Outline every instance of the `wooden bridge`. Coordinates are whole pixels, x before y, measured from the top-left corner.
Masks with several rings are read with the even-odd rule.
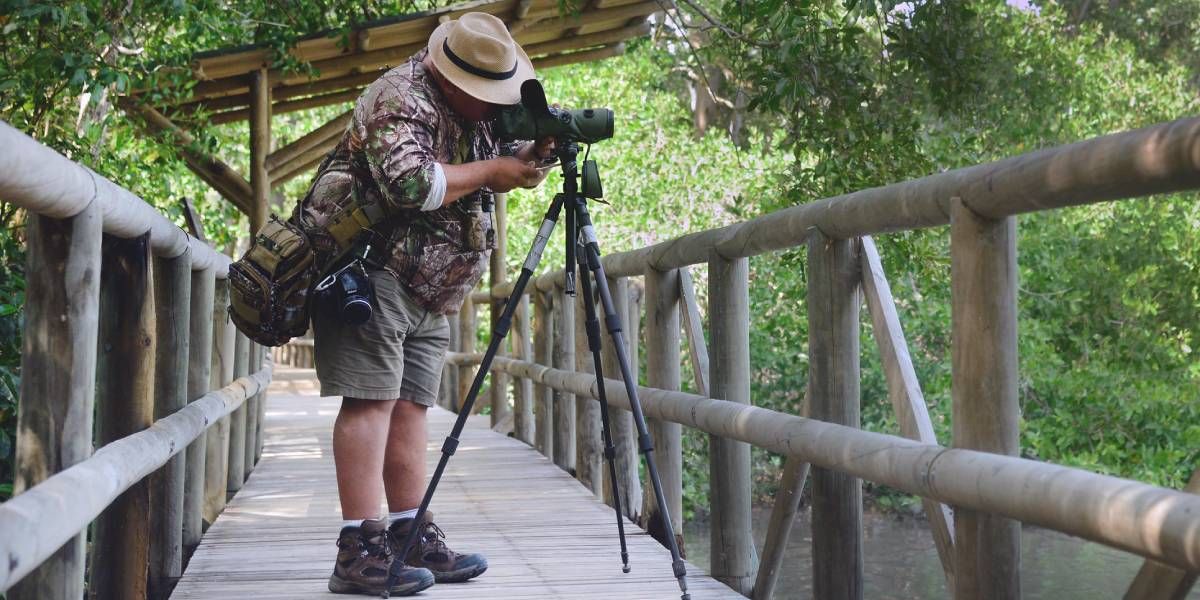
[[[1027,522],[1125,550],[1146,559],[1126,598],[1182,598],[1200,572],[1200,495],[1019,458],[1018,408],[1016,214],[1200,188],[1200,119],[1185,119],[796,206],[722,228],[695,233],[603,259],[633,353],[646,356],[641,397],[672,516],[682,514],[682,426],[710,434],[711,562],[692,571],[693,597],[772,597],[781,569],[811,569],[816,598],[857,599],[863,595],[862,479],[922,497],[946,578],[946,590],[957,599],[1020,598],[1019,524]],[[15,497],[0,506],[0,590],[12,599],[95,600],[158,598],[322,596],[338,521],[325,439],[337,400],[317,398],[291,370],[287,379],[227,319],[229,258],[186,233],[132,193],[0,122],[0,200],[29,210],[27,285]],[[564,301],[559,270],[538,275],[516,313],[512,349],[493,364],[488,426],[476,419],[433,507],[457,544],[486,551],[494,568],[470,585],[434,587],[427,597],[676,597],[665,552],[652,537],[682,536],[681,518],[666,532],[652,494],[643,494],[625,388],[590,374],[576,303]],[[194,102],[252,124],[250,183],[218,161],[187,150],[190,166],[261,225],[271,183],[309,170],[339,131],[336,121],[268,155],[270,112],[343,100],[367,80],[359,68],[376,68],[421,38],[412,29],[437,24],[436,14],[357,32],[351,57],[309,39],[300,53],[338,75],[310,86],[265,68],[254,52],[206,58],[214,79]],[[953,438],[936,440],[872,235],[949,225],[951,237]],[[749,342],[749,259],[758,254],[801,247],[808,253],[809,360],[805,415],[785,414],[752,406]],[[552,0],[472,3],[507,16],[549,65],[615,52],[657,2],[607,2],[583,23],[552,17]],[[652,533],[635,535],[634,574],[620,575],[600,443],[598,385],[614,406],[619,490],[629,519]],[[860,430],[860,310],[866,304],[901,435]],[[458,315],[442,405],[453,408],[480,360],[474,348],[477,308],[496,309],[513,288],[494,266],[491,289],[474,294]],[[760,550],[750,538],[751,446],[788,457],[768,537]],[[785,565],[782,552],[809,472],[812,480],[813,565]],[[708,265],[707,317],[702,320],[687,268]],[[153,127],[179,135],[182,131],[148,106],[126,106]],[[681,336],[687,338],[696,388],[681,390]],[[449,413],[435,412],[431,439],[437,443]],[[272,91],[309,98],[271,103]],[[300,344],[281,351],[280,358],[307,352]]]
[[[669,551],[638,529],[629,539],[633,572],[622,575],[612,509],[598,502],[590,491],[531,447],[491,429],[485,416],[471,417],[458,451],[432,508],[454,547],[483,552],[489,559],[489,572],[467,584],[440,584],[421,595],[432,598],[678,598],[678,586],[671,572]],[[269,393],[263,459],[204,537],[171,598],[182,600],[253,596],[262,600],[331,597],[325,589],[341,518],[331,455],[332,420],[339,407],[339,398],[319,398],[312,370],[277,370]],[[690,588],[693,599],[740,598],[736,593],[691,567]],[[438,407],[430,411],[429,462],[436,462],[442,438],[449,430],[455,415]]]

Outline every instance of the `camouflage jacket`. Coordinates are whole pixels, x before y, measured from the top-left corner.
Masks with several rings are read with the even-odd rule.
[[[381,206],[389,218],[374,229],[386,242],[385,251],[377,255],[377,262],[395,274],[414,301],[439,315],[456,311],[487,268],[488,258],[495,244],[491,213],[482,210],[492,202],[490,190],[481,189],[449,205],[430,211],[420,211],[433,184],[435,163],[453,164],[493,158],[499,153],[491,122],[472,123],[457,116],[445,102],[435,81],[421,61],[428,51],[422,50],[403,64],[384,73],[357,100],[351,122],[336,148],[321,164],[310,189],[292,216],[310,233],[318,255],[318,264],[325,264],[337,249],[328,235],[321,232],[328,220],[352,202]]]

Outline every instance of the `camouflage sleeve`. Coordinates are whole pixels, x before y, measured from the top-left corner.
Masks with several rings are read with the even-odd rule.
[[[421,208],[428,197],[435,181],[436,157],[433,149],[434,133],[429,124],[417,118],[391,113],[378,116],[367,123],[365,128],[364,151],[371,173],[377,182],[386,202],[392,207],[398,209]]]

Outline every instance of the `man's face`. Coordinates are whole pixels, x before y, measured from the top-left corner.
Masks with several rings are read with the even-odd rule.
[[[465,92],[453,84],[434,68],[432,71],[440,89],[452,110],[468,121],[477,122],[490,120],[496,117],[499,106],[476,98]]]

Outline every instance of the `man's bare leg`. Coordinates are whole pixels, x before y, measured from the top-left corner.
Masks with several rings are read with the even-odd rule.
[[[344,398],[334,425],[333,446],[336,474],[343,519],[351,520],[380,518],[379,501],[383,493],[383,478],[384,450],[388,441],[389,418],[396,400],[385,401]]]
[[[420,504],[425,489],[427,441],[426,415],[427,407],[401,398],[395,404],[391,412],[383,468],[383,480],[389,511],[395,513],[417,508]]]

